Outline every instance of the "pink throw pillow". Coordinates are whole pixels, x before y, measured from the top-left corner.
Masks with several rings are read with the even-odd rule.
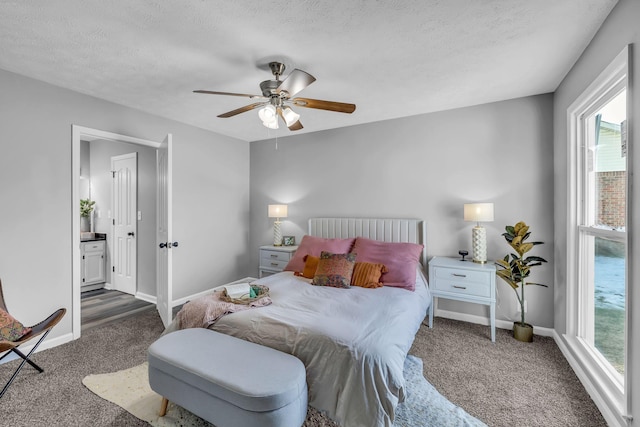
[[[364,238],[358,237],[355,242],[352,252],[357,254],[356,262],[364,262],[384,264],[387,268],[388,272],[381,275],[381,281],[385,286],[398,287],[414,291],[416,280],[416,269],[423,249],[423,245],[411,243],[395,242],[385,242]]]
[[[321,238],[308,235],[304,235],[297,250],[292,258],[285,267],[283,271],[303,272],[305,264],[304,256],[309,255],[319,257],[322,251],[334,253],[349,253],[356,238],[338,239],[333,239]]]

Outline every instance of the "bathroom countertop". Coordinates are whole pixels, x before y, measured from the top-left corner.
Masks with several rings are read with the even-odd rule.
[[[81,232],[80,237],[80,241],[83,242],[97,241],[102,240],[106,240],[106,233]]]

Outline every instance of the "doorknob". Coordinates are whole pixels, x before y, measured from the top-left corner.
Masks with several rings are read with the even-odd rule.
[[[163,242],[159,244],[160,249],[161,248],[165,248],[167,245],[167,244]]]
[[[131,237],[135,236],[135,233],[133,232],[128,232],[127,235],[129,236],[133,236]]]
[[[168,242],[167,245],[168,248],[174,247],[178,247],[178,242]]]

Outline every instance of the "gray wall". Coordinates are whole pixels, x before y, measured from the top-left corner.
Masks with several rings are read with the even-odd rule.
[[[492,259],[504,256],[509,248],[501,235],[505,226],[523,220],[530,224],[534,239],[547,243],[536,248],[537,254],[551,261],[531,276],[535,281],[551,285],[550,289],[532,287],[528,294],[528,320],[537,326],[553,327],[553,133],[552,94],[543,95],[309,134],[279,138],[277,146],[273,140],[251,143],[251,261],[255,275],[258,264],[258,246],[272,243],[272,222],[267,216],[267,205],[273,203],[289,204],[289,217],[283,221],[283,235],[296,235],[298,241],[306,231],[309,216],[413,217],[427,220],[427,255],[457,256],[458,249],[471,249],[471,229],[474,224],[463,222],[463,203],[489,201],[495,203],[495,222],[484,224],[488,233],[488,256]],[[509,285],[499,282],[497,318],[516,320],[516,299]],[[442,300],[438,308],[488,317],[488,308],[481,306]]]
[[[91,194],[92,200],[96,201],[94,212],[95,231],[107,234],[108,255],[107,260],[107,282],[111,282],[111,253],[113,232],[112,223],[109,212],[113,213],[111,193],[112,189],[111,157],[136,152],[138,171],[137,183],[138,195],[137,199],[138,209],[143,218],[137,222],[136,240],[137,244],[137,292],[156,297],[156,163],[156,149],[139,145],[112,141],[97,140],[90,143],[91,172]]]
[[[0,274],[4,288],[4,295],[13,314],[25,323],[35,323],[59,307],[72,308],[72,245],[80,242],[72,242],[71,210],[78,207],[71,200],[71,125],[74,124],[160,142],[169,133],[173,134],[174,148],[173,189],[174,239],[181,243],[174,251],[174,300],[243,276],[247,270],[249,199],[249,144],[244,142],[54,86],[12,73],[0,70],[0,206]],[[71,313],[52,332],[52,338],[71,333]]]
[[[632,101],[632,109],[628,118],[630,125],[629,138],[629,161],[630,171],[637,169],[640,164],[640,133],[636,130],[640,122],[640,94],[636,86],[640,79],[640,53],[637,48],[640,38],[638,22],[640,15],[640,2],[636,0],[620,0],[583,54],[558,88],[554,100],[554,172],[555,188],[554,219],[556,226],[554,241],[556,269],[555,284],[555,328],[560,337],[566,332],[567,222],[567,205],[568,189],[567,166],[567,110],[570,105],[609,64],[627,44],[633,43],[630,83],[631,89],[628,95]],[[640,176],[636,173],[630,173],[630,186],[631,196],[629,206],[631,213],[627,229],[629,233],[629,247],[634,253],[628,263],[630,288],[627,295],[629,311],[633,313],[640,310],[640,294],[637,290],[638,265],[637,261],[640,235],[634,231],[640,224],[640,199],[638,191],[640,187]],[[632,338],[628,344],[631,351],[629,355],[627,369],[632,390],[640,390],[640,340]],[[636,335],[640,328],[640,316],[632,316],[629,328],[630,337]],[[633,402],[632,407],[628,412],[637,416],[640,411],[640,394],[636,393],[632,396]],[[639,422],[634,419],[633,426]]]

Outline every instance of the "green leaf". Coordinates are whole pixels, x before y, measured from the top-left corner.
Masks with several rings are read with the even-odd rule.
[[[500,259],[495,261],[496,264],[503,268],[508,269],[510,268],[507,260]]]
[[[527,229],[528,230],[527,224],[522,221],[519,221],[519,222],[515,224],[514,229],[515,234],[520,235],[521,235],[520,231],[524,228],[526,227],[526,229],[523,234],[526,233]]]
[[[520,245],[520,249],[518,252],[522,255],[532,249],[534,245],[531,243],[522,243],[524,244]]]
[[[519,286],[509,275],[507,270],[502,270],[497,272],[497,275],[511,286],[514,290],[519,288]]]
[[[521,224],[523,224],[517,232],[518,236],[523,236],[527,235],[529,229],[530,228],[523,223]]]
[[[513,236],[517,235],[516,234],[515,230],[513,226],[506,226],[505,229],[509,235]]]
[[[530,256],[523,260],[523,262],[528,263],[534,261],[540,262],[540,263],[544,262],[548,262],[543,258],[538,256]]]
[[[544,287],[548,288],[548,285],[536,283],[531,282],[527,282],[526,285],[532,285]]]

